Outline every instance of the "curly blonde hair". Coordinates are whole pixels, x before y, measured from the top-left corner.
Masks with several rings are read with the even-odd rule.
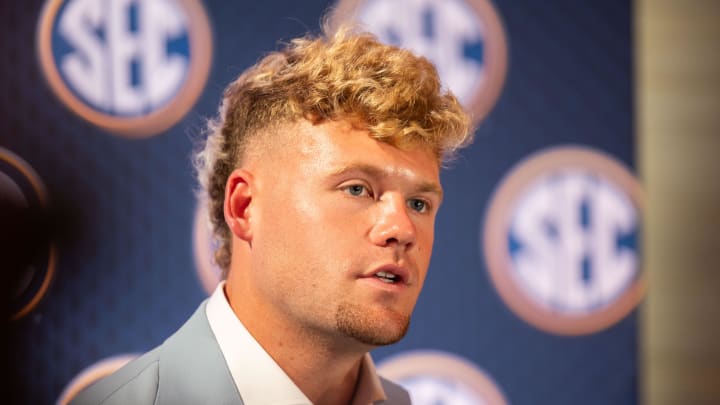
[[[218,116],[208,122],[206,146],[196,154],[195,161],[202,197],[207,199],[210,220],[218,246],[214,259],[226,277],[231,257],[231,233],[225,222],[223,209],[226,182],[231,172],[242,162],[249,141],[258,136],[270,136],[268,129],[305,119],[315,124],[328,120],[346,120],[365,129],[376,139],[400,147],[415,145],[431,149],[441,162],[446,161],[455,151],[471,142],[470,120],[454,95],[443,90],[435,68],[426,58],[416,56],[409,51],[380,43],[372,34],[355,32],[344,26],[334,33],[315,37],[308,36],[293,40],[281,50],[269,54],[244,72],[226,88]]]

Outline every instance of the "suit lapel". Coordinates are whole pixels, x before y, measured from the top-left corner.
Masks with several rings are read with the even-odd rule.
[[[156,404],[243,404],[227,365],[209,325],[206,314],[207,299],[199,307],[193,315],[178,331],[165,341],[161,348],[159,364],[159,382]]]

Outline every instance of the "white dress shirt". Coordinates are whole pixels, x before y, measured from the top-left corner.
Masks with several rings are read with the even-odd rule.
[[[312,405],[312,403],[282,369],[251,335],[233,312],[224,293],[224,280],[216,288],[209,300],[206,309],[207,318],[241,397],[245,405]],[[381,384],[370,355],[365,354],[361,366],[357,388],[352,403],[354,405],[368,405],[387,398]]]

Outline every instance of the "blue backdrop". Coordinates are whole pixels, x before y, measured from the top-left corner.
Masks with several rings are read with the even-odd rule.
[[[32,0],[0,4],[0,84],[0,146],[21,158],[36,171],[47,190],[50,225],[45,229],[56,243],[58,255],[53,279],[42,300],[27,314],[7,324],[11,398],[18,403],[54,403],[70,380],[89,365],[113,355],[147,351],[177,329],[206,295],[196,273],[193,252],[193,224],[196,205],[190,156],[205,119],[215,114],[223,88],[244,69],[283,41],[318,29],[320,18],[334,2],[313,0],[264,2],[203,0],[212,33],[213,55],[208,79],[191,109],[175,124],[155,136],[137,137],[119,135],[81,118],[53,93],[39,62],[36,43],[44,1]],[[442,176],[446,197],[437,222],[435,251],[430,271],[407,337],[401,343],[374,351],[376,361],[411,350],[438,350],[458,355],[486,371],[511,404],[637,404],[637,319],[634,311],[598,331],[576,334],[554,333],[532,325],[510,308],[491,280],[482,241],[487,211],[494,192],[511,169],[530,155],[554,146],[583,145],[633,168],[632,20],[630,2],[617,0],[536,2],[528,0],[494,1],[504,27],[508,54],[507,74],[498,99],[478,128],[476,140]],[[11,234],[18,230],[5,228],[1,232]]]

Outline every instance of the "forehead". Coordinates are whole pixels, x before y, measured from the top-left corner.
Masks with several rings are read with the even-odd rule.
[[[375,172],[388,176],[398,176],[412,180],[416,178],[420,181],[439,183],[440,161],[431,148],[411,143],[401,147],[373,138],[366,129],[346,121],[326,121],[316,124],[301,119],[293,123],[280,125],[257,134],[246,152],[245,164],[249,164],[272,176],[289,176],[305,174],[315,176],[341,171],[348,167],[376,167]]]
[[[329,121],[314,125],[308,122],[299,123],[295,133],[290,136],[296,140],[299,154],[310,159],[330,163],[345,164],[349,161],[355,161],[362,165],[373,164],[392,172],[403,169],[412,168],[425,174],[439,175],[440,162],[432,148],[424,147],[416,142],[405,142],[401,145],[372,137],[368,130],[345,121]]]

